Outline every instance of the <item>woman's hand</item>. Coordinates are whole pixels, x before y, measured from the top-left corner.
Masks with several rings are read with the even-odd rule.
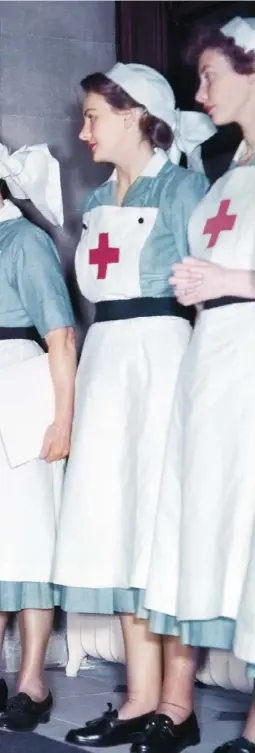
[[[69,420],[59,422],[55,421],[50,425],[46,431],[44,438],[42,449],[39,457],[49,463],[63,459],[64,459],[69,455],[70,447],[72,422]]]
[[[173,265],[173,274],[169,279],[169,283],[173,286],[176,298],[183,305],[188,306],[201,303],[207,300],[219,298],[226,295],[226,281],[228,270],[224,267],[213,262],[196,259],[192,257],[185,257],[181,263]]]

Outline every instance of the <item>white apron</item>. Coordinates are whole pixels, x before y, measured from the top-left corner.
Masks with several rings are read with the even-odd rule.
[[[146,584],[166,439],[177,375],[181,359],[190,337],[190,327],[185,320],[165,316],[92,324],[86,338],[78,371],[75,412],[71,450],[65,481],[64,496],[61,511],[54,582],[69,586],[94,588],[113,587],[127,588],[132,586],[144,588]],[[88,213],[88,227],[83,236],[77,255],[76,268],[79,285],[84,295],[91,301],[122,299],[140,297],[139,263],[142,249],[154,225],[157,209],[144,207],[99,206]],[[113,249],[110,264],[98,263],[98,250],[100,233]],[[144,222],[139,224],[142,211]]]
[[[1,526],[0,567],[0,581],[35,582],[50,582],[52,578],[52,569],[58,511],[62,486],[63,462],[48,464],[42,460],[36,460],[13,469],[9,465],[2,442],[0,437],[0,514]],[[34,342],[23,340],[0,341],[0,368],[37,356],[42,352],[40,347]]]
[[[244,586],[252,539],[255,502],[255,302],[230,305],[204,311],[199,316],[192,339],[181,366],[171,428],[169,434],[146,597],[146,606],[153,610],[176,616],[181,620],[207,620],[221,616],[236,619],[240,613],[240,601]],[[194,255],[237,269],[255,269],[255,220],[254,203],[255,167],[237,167],[218,180],[195,210],[190,221],[189,232],[191,251]]]

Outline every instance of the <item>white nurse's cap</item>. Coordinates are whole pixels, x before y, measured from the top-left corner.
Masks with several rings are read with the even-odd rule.
[[[233,37],[237,46],[243,47],[246,52],[255,51],[255,18],[247,18],[235,17],[221,28],[223,34],[228,37]]]
[[[150,114],[162,120],[172,128],[175,126],[175,97],[172,88],[165,78],[157,71],[147,66],[138,64],[129,64],[117,63],[106,75],[115,83],[121,87],[131,97],[138,103],[144,106]]]
[[[175,137],[169,153],[170,159],[178,164],[182,150],[188,156],[202,143],[211,137],[216,130],[211,121],[206,115],[192,112],[183,112],[175,108],[175,97],[172,88],[165,78],[157,71],[145,65],[118,63],[105,75],[119,86],[133,99],[153,116],[160,119],[170,126]]]

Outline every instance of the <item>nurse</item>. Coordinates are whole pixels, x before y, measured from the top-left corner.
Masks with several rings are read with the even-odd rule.
[[[49,721],[53,698],[45,683],[43,675],[44,658],[52,627],[54,600],[54,588],[51,582],[58,510],[63,470],[63,460],[69,453],[73,408],[76,361],[73,314],[56,247],[48,235],[23,217],[19,209],[9,200],[4,201],[0,194],[0,369],[42,355],[41,341],[47,345],[51,372],[55,394],[55,417],[45,436],[40,458],[15,468],[10,466],[0,437],[0,510],[1,528],[0,565],[0,647],[2,647],[8,616],[12,612],[17,612],[21,641],[21,662],[15,695],[7,701],[7,687],[2,680],[0,687],[1,726],[13,730],[32,730],[41,722]],[[62,221],[62,209],[58,166],[45,147],[32,147],[10,156],[4,146],[0,148],[0,176],[5,178],[12,193],[21,198],[30,198],[45,217],[56,223]],[[48,197],[53,194],[54,199],[48,203]]]
[[[62,607],[68,611],[95,613],[121,613],[127,663],[128,695],[120,711],[109,710],[98,720],[68,734],[68,741],[83,745],[107,746],[131,742],[142,731],[158,701],[161,685],[161,647],[158,639],[148,634],[147,621],[136,618],[136,612],[143,606],[143,590],[146,585],[166,439],[179,366],[190,337],[193,311],[179,305],[167,283],[172,264],[187,254],[187,222],[194,208],[208,187],[203,174],[190,172],[172,163],[168,155],[170,146],[174,155],[188,127],[190,141],[184,146],[191,151],[201,141],[211,135],[206,116],[176,113],[172,88],[158,72],[145,66],[119,63],[106,75],[98,72],[84,79],[84,124],[80,137],[90,148],[94,162],[110,162],[116,166],[111,178],[86,197],[82,238],[76,254],[76,274],[82,294],[95,304],[95,319],[85,341],[78,372],[75,413],[71,449],[66,478],[56,554],[55,582],[62,585]]]
[[[193,710],[192,690],[196,666],[195,646],[233,649],[240,658],[255,664],[254,620],[254,528],[255,494],[254,454],[255,438],[255,397],[254,384],[255,362],[255,225],[254,202],[255,176],[255,19],[235,18],[220,30],[211,27],[201,32],[192,44],[189,56],[197,63],[200,81],[196,99],[211,116],[216,125],[237,122],[242,129],[243,139],[229,171],[217,181],[194,211],[189,223],[189,242],[192,256],[175,265],[170,281],[181,305],[198,304],[201,309],[192,338],[182,362],[169,434],[145,604],[152,610],[150,626],[156,633],[165,635],[165,673],[164,692],[156,715],[148,726],[143,741],[132,749],[132,753],[161,753],[184,748],[199,741],[199,730]],[[222,745],[220,752],[255,750],[255,714],[253,705],[241,738]],[[179,634],[184,645],[174,636]]]

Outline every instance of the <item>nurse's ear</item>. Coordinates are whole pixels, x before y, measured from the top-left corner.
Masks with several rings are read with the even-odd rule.
[[[143,110],[140,108],[135,107],[137,108],[130,108],[130,109],[126,111],[124,119],[125,128],[127,129],[132,127],[135,124],[139,124],[139,123]]]

